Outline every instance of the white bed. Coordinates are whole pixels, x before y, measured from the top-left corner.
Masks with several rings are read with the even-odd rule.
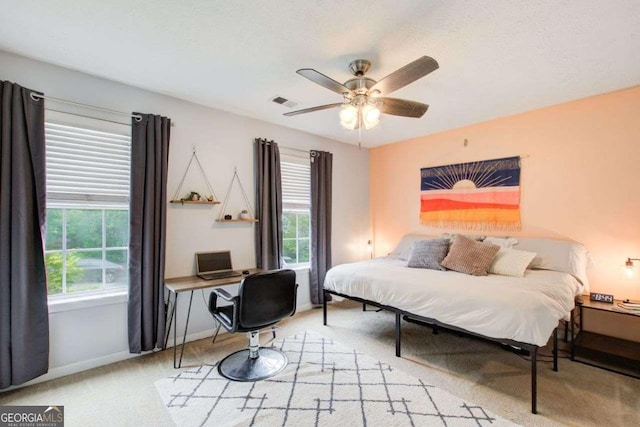
[[[583,285],[572,275],[564,272],[545,270],[527,270],[523,278],[496,275],[472,276],[451,271],[442,271],[407,267],[405,259],[379,258],[373,260],[340,265],[333,268],[326,275],[324,288],[329,291],[366,300],[393,307],[405,312],[428,318],[490,338],[505,339],[541,346],[545,345],[560,319],[567,319],[574,306],[575,297],[583,292]]]
[[[514,249],[528,252],[530,257],[518,272],[517,277],[493,274],[485,276],[473,276],[457,272],[408,267],[407,262],[415,242],[428,239],[433,236],[405,235],[390,256],[373,260],[340,265],[329,269],[324,281],[323,324],[327,326],[327,298],[331,293],[374,305],[395,312],[396,357],[401,357],[401,329],[402,319],[460,330],[507,345],[514,345],[530,353],[531,369],[531,412],[537,414],[537,351],[552,337],[553,370],[557,372],[557,327],[560,320],[568,320],[574,307],[575,297],[590,290],[586,270],[589,263],[588,251],[580,243],[569,240],[521,237],[505,239],[493,238],[495,245],[495,240],[508,240]],[[508,262],[507,267],[514,267],[516,263]]]

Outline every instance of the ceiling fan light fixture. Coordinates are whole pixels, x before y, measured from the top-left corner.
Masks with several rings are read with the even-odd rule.
[[[351,131],[355,130],[358,126],[358,120],[353,120],[355,121],[348,122],[340,121],[341,126],[346,129]]]
[[[347,129],[354,130],[357,124],[359,111],[356,107],[350,104],[344,104],[341,108],[339,115],[341,125]]]
[[[341,122],[339,123],[343,126],[342,127],[350,131],[352,131],[356,129],[357,125],[357,121],[356,121],[349,123]]]
[[[367,130],[371,129],[379,124],[379,120],[375,120],[377,121],[371,121],[373,122],[367,121],[363,121],[365,129]]]
[[[370,104],[366,104],[362,109],[362,115],[364,124],[366,129],[370,129],[378,124],[381,112],[377,106]]]

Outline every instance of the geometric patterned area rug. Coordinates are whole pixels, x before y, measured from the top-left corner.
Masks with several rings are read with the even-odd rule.
[[[496,416],[483,408],[461,399],[400,371],[385,363],[380,362],[314,332],[305,331],[276,341],[271,345],[285,352],[290,362],[282,373],[269,379],[257,382],[234,382],[219,376],[216,365],[204,365],[158,381],[155,385],[174,422],[181,426],[394,426],[512,426],[516,424]]]

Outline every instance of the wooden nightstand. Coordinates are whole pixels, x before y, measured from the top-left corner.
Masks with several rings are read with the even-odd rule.
[[[597,333],[588,331],[589,326],[585,321],[585,311],[592,310],[597,310],[604,313],[608,316],[623,316],[615,320],[620,322],[638,324],[640,320],[640,313],[627,311],[617,306],[620,300],[615,300],[613,304],[593,301],[583,297],[583,304],[578,304],[572,313],[571,330],[572,338],[571,359],[583,363],[636,378],[640,378],[640,342],[632,341],[614,337],[601,332]]]

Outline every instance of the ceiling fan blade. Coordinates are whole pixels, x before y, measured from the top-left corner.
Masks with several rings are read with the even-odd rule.
[[[406,65],[380,80],[370,88],[370,91],[378,90],[381,93],[385,95],[403,87],[423,77],[439,68],[439,66],[436,60],[428,56],[424,56]]]
[[[295,111],[289,112],[282,114],[285,116],[293,116],[312,112],[317,111],[333,108],[343,105],[343,103],[332,103],[334,104],[330,104],[313,107]]]
[[[337,93],[341,95],[345,93],[349,93],[352,91],[342,84],[319,72],[313,69],[304,68],[306,69],[300,69],[295,71],[300,75],[312,81],[317,84]]]
[[[399,116],[418,118],[422,117],[428,109],[428,105],[419,102],[401,99],[381,97],[376,99],[377,101],[382,102],[382,106],[379,108],[382,113]]]

